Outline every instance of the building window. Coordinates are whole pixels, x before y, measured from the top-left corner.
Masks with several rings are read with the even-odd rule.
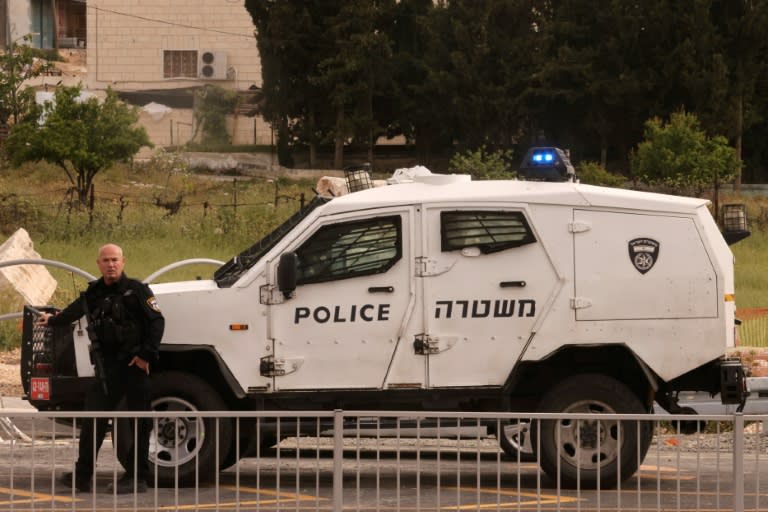
[[[299,263],[298,284],[316,283],[350,278],[387,272],[402,256],[401,240],[401,217],[392,216],[322,226],[297,252]]]
[[[447,211],[441,213],[441,248],[443,252],[458,250],[468,247],[478,247],[483,254],[491,253],[535,242],[536,240],[525,218],[521,212],[507,211]]]
[[[198,51],[194,50],[164,50],[164,65],[163,74],[164,78],[197,78]]]

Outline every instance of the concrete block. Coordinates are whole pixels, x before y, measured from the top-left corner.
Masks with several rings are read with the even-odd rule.
[[[57,286],[57,282],[43,265],[16,265],[0,268],[0,294],[10,299],[11,306],[20,306],[24,304],[29,304],[38,306],[47,305]],[[41,259],[40,255],[34,250],[32,241],[24,228],[18,230],[0,246],[0,262],[21,259]]]
[[[335,197],[348,194],[348,188],[345,178],[328,176],[323,176],[317,181],[316,190],[318,195],[328,197],[328,196]]]

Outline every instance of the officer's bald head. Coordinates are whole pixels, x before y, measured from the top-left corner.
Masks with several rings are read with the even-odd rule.
[[[103,246],[99,250],[97,261],[97,265],[102,275],[103,279],[106,284],[111,284],[117,281],[122,276],[125,261],[122,250],[118,245],[109,243]]]
[[[103,253],[107,252],[119,254],[122,258],[123,252],[121,247],[117,245],[112,243],[108,243],[99,248],[98,256],[101,257]]]

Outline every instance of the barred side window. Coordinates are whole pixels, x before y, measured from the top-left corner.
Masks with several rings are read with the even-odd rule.
[[[401,217],[393,216],[329,225],[323,227],[298,249],[297,254],[299,263],[297,284],[319,283],[387,272],[402,257],[402,238]]]
[[[536,239],[525,218],[521,212],[507,211],[443,211],[441,215],[441,250],[445,252],[459,250],[468,247],[478,247],[483,254],[497,252],[535,242]]]
[[[197,68],[198,62],[198,52],[195,50],[163,50],[163,78],[197,78],[198,72]]]

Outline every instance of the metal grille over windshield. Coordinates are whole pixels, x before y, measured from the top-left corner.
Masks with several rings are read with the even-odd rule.
[[[297,252],[299,263],[298,284],[314,283],[348,278],[385,272],[401,258],[401,221],[399,216],[335,224],[323,227],[306,243]]]
[[[220,288],[230,287],[250,268],[260,259],[280,240],[311,212],[318,207],[327,203],[331,198],[317,196],[303,209],[299,210],[271,233],[249,248],[231,259],[214,272],[214,279]]]

